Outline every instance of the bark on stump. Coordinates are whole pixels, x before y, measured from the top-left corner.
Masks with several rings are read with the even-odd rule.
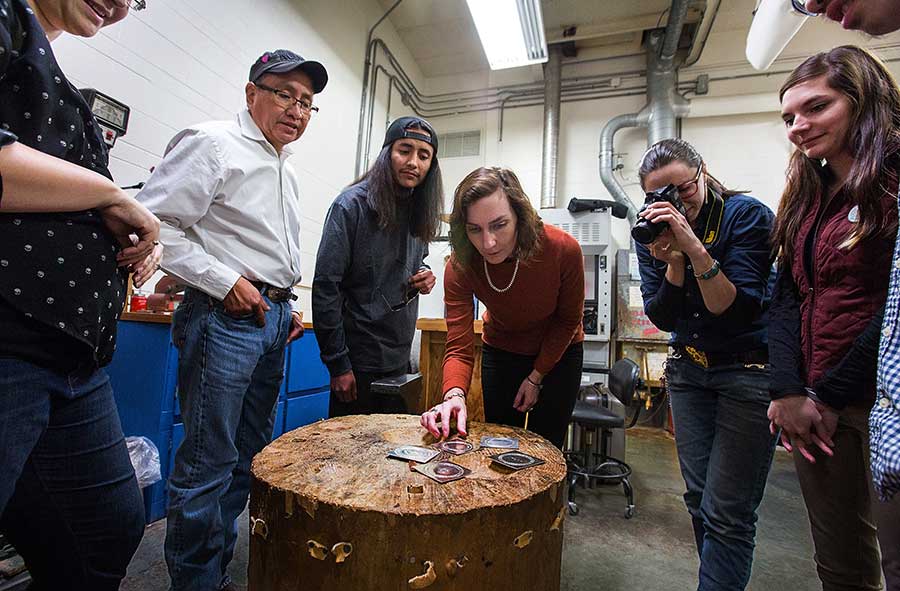
[[[470,425],[468,440],[477,445],[482,435],[519,437],[521,451],[545,460],[545,464],[515,472],[496,467],[488,456],[504,450],[480,449],[458,456],[443,454],[436,459],[448,459],[472,471],[467,478],[442,485],[411,469],[405,461],[385,458],[388,451],[403,444],[432,445],[435,440],[420,427],[418,417],[407,415],[347,416],[313,424],[286,434],[267,446],[253,461],[250,515],[249,591],[315,590],[374,591],[425,589],[448,591],[486,589],[494,591],[559,591],[565,497],[565,463],[559,450],[536,434],[519,429],[477,422]]]

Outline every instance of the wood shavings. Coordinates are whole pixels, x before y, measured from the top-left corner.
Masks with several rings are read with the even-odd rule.
[[[564,520],[567,510],[567,506],[565,503],[561,508],[558,514],[554,520],[550,528],[550,531],[559,531]]]
[[[529,545],[533,539],[534,533],[532,530],[529,530],[516,537],[513,543],[517,548],[521,549]]]
[[[349,557],[353,550],[352,544],[348,542],[338,542],[331,547],[331,551],[335,556],[335,563],[342,563]]]
[[[318,560],[325,560],[328,554],[328,550],[325,546],[318,542],[314,540],[307,540],[307,546],[309,554],[314,558]]]
[[[408,580],[409,589],[423,589],[433,584],[437,577],[433,567],[434,566],[432,561],[425,561],[423,566],[425,567],[425,572],[421,575],[412,578]]]
[[[258,535],[264,539],[268,538],[268,528],[266,523],[262,518],[258,519],[251,516],[250,519],[251,525],[250,530],[252,535]]]

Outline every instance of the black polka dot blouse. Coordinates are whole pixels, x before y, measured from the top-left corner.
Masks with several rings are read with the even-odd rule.
[[[39,214],[0,213],[0,325],[9,338],[0,340],[0,355],[29,358],[43,354],[33,344],[44,341],[43,351],[70,351],[71,358],[60,360],[62,365],[89,364],[98,367],[109,363],[115,348],[116,321],[124,302],[126,276],[116,266],[117,244],[94,210],[67,213]],[[56,61],[47,38],[25,0],[0,0],[0,128],[18,135],[18,141],[40,151],[88,168],[110,178],[107,150],[84,98],[67,80]]]

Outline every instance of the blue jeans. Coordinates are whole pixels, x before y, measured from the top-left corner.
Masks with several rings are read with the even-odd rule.
[[[237,518],[245,508],[249,492],[251,459],[270,441],[273,432],[275,405],[284,374],[285,347],[291,323],[290,304],[266,301],[270,306],[264,327],[257,326],[255,317],[235,318],[226,313],[221,303],[201,292],[189,289],[173,320],[173,341],[179,349],[178,392],[185,433],[184,440],[176,452],[174,468],[168,483],[169,502],[165,546],[165,556],[174,591],[210,591],[221,586],[232,557],[237,536]]]
[[[756,511],[762,499],[777,437],[770,434],[767,415],[769,378],[767,369],[734,365],[706,369],[683,359],[671,357],[667,360],[666,376],[675,427],[676,446],[686,489],[684,499],[692,520],[700,561],[698,589],[702,591],[736,591],[745,589],[751,574],[757,516]]]
[[[0,528],[23,557],[34,581],[30,590],[71,589],[116,590],[142,537],[145,523],[143,501],[130,461],[108,376],[101,369],[61,374],[15,358],[0,358],[0,516]]]

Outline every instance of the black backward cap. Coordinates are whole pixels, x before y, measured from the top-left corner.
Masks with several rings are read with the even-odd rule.
[[[436,157],[438,150],[438,140],[437,135],[433,127],[425,120],[421,118],[412,116],[398,118],[392,122],[387,131],[385,137],[382,147],[386,147],[399,139],[408,138],[420,140],[430,144],[433,148]],[[430,137],[414,129],[408,129],[411,127],[417,127],[426,131],[430,134]]]

